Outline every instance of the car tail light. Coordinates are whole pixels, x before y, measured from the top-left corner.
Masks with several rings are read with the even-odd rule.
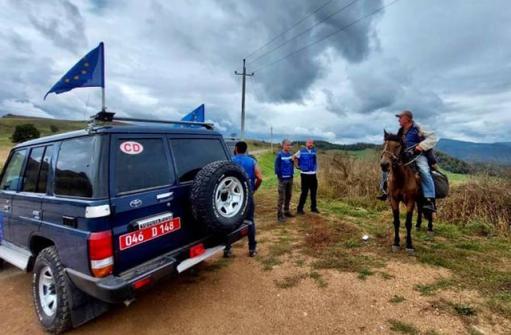
[[[89,253],[90,265],[92,274],[96,277],[103,277],[107,276],[111,274],[113,270],[113,257],[112,234],[110,230],[107,231],[91,233],[88,240],[89,248]]]
[[[151,277],[147,277],[136,281],[132,284],[132,287],[135,289],[139,289],[148,285],[152,283],[152,281],[153,281]]]
[[[190,258],[193,258],[198,256],[204,253],[205,252],[205,248],[203,244],[204,243],[200,243],[190,248]]]

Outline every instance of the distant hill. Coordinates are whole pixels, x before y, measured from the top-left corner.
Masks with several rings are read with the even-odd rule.
[[[86,122],[82,121],[56,120],[58,119],[43,118],[8,114],[0,117],[0,167],[2,166],[4,161],[7,157],[9,151],[13,144],[10,139],[11,136],[16,126],[24,124],[32,124],[41,132],[41,137],[73,130],[82,129],[86,128]]]
[[[452,156],[465,161],[475,163],[492,164],[511,165],[511,142],[487,143],[480,143],[461,141],[449,139],[441,139],[437,145],[437,149]]]

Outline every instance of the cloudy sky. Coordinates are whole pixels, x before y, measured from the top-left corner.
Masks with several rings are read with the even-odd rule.
[[[191,0],[107,1],[51,0],[37,1],[0,0],[0,114],[10,113],[70,119],[82,119],[98,110],[100,103],[100,90],[96,88],[78,89],[59,95],[50,94],[44,102],[43,95],[73,64],[101,41],[105,42],[107,99],[108,110],[127,116],[178,119],[201,103],[206,103],[206,118],[216,123],[218,129],[227,134],[239,133],[241,77],[234,75],[234,70],[241,70],[241,60],[246,56],[249,72],[255,71],[255,76],[247,80],[246,122],[250,137],[268,137],[271,126],[276,134],[296,139],[311,136],[341,143],[366,142],[381,142],[383,129],[396,130],[395,113],[403,109],[411,109],[420,123],[433,129],[442,137],[483,142],[511,141],[511,2],[503,0],[401,0],[394,3],[390,0]]]

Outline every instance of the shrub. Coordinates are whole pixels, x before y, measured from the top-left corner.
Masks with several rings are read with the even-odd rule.
[[[511,223],[511,180],[499,178],[483,177],[479,177],[451,189],[449,197],[439,203],[438,218],[443,221],[453,223],[473,229],[480,230],[482,235],[488,233],[487,225],[496,230],[502,232],[509,232],[509,226]]]
[[[18,143],[33,139],[39,138],[40,137],[40,133],[38,129],[32,124],[25,124],[21,125],[17,125],[11,137],[12,142],[14,143]]]
[[[55,133],[59,131],[59,128],[55,125],[51,124],[53,125],[50,125],[50,129],[52,133]]]
[[[318,175],[320,185],[319,189],[320,195],[328,198],[337,199],[342,199],[359,204],[372,205],[376,205],[375,198],[379,191],[379,185],[381,176],[381,172],[377,153],[369,156],[360,158],[341,152],[329,152],[319,156],[319,166],[321,171]]]

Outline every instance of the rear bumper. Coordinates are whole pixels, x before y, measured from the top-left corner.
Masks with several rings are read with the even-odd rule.
[[[229,245],[239,240],[248,234],[248,225],[244,224],[236,230],[228,235],[223,239],[219,239],[212,236],[181,248],[162,255],[116,276],[112,275],[104,278],[96,278],[69,268],[65,268],[70,279],[76,287],[91,296],[108,303],[120,303],[133,300],[135,296],[136,290],[133,285],[139,281],[147,279],[151,284],[167,276],[181,272],[211,256],[218,251],[224,248],[217,248],[222,245]],[[192,259],[188,258],[189,250],[191,246],[199,243],[203,243],[207,249],[205,255],[198,256]]]

